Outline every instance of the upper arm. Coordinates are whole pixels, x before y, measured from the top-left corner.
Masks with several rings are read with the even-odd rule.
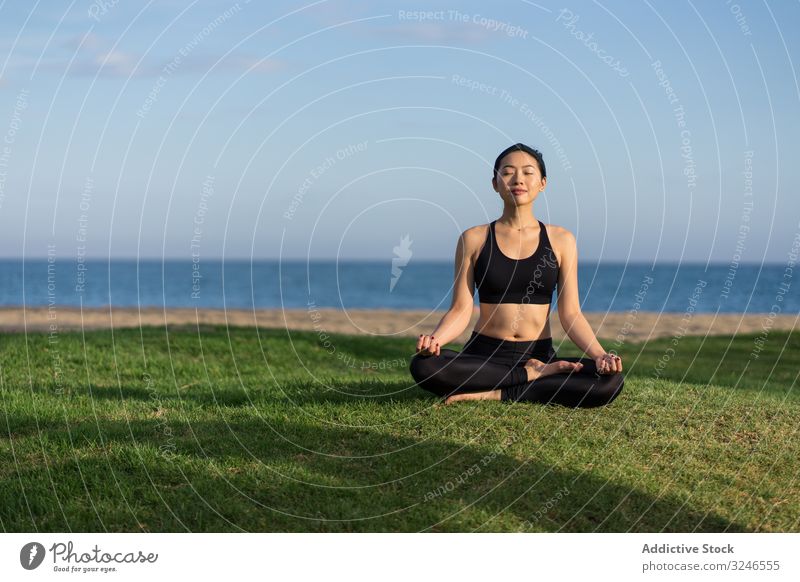
[[[455,274],[451,309],[472,309],[473,305],[474,289],[474,276],[472,242],[469,231],[465,231],[461,235],[458,240],[455,256]]]
[[[558,239],[558,249],[560,261],[558,280],[558,296],[557,301],[559,317],[576,315],[581,311],[578,291],[577,272],[577,265],[578,261],[576,240],[573,234],[565,229],[561,229]]]

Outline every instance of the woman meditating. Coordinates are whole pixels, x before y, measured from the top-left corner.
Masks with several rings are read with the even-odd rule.
[[[461,400],[499,400],[555,403],[571,407],[595,407],[611,403],[623,388],[622,362],[618,355],[607,353],[599,343],[581,311],[577,283],[577,249],[574,235],[560,226],[545,225],[533,216],[533,203],[546,186],[546,171],[542,154],[520,142],[501,152],[494,164],[493,188],[503,200],[503,216],[487,225],[475,226],[462,233],[457,243],[452,305],[431,335],[421,335],[409,370],[419,386],[441,397],[449,404]],[[588,358],[559,358],[554,351],[549,323],[552,295],[557,286],[559,321],[569,337]],[[472,334],[461,352],[440,348],[461,334],[470,321],[473,305],[473,288],[477,288],[480,304],[480,315]]]

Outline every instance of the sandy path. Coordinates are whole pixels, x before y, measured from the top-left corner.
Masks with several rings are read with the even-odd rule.
[[[29,308],[0,308],[0,331],[48,331],[54,321],[60,330],[111,328],[112,319],[115,328],[125,327],[177,325],[214,324],[237,326],[253,326],[299,330],[315,330],[319,332],[411,337],[424,333],[431,333],[445,312],[437,311],[349,310],[320,309],[316,311],[267,309],[254,312],[246,310],[182,309],[170,309],[166,312],[157,308],[114,308],[112,313],[106,308],[84,309],[82,314],[79,308],[58,307],[48,314],[48,307]],[[637,341],[653,337],[669,337],[677,334],[682,325],[683,314],[644,312],[634,314],[622,313],[586,313],[587,320],[600,338]],[[761,333],[764,329],[787,330],[799,328],[797,316],[780,315],[772,319],[766,314],[752,314],[743,316],[738,314],[694,314],[684,325],[684,335],[731,335],[737,333]],[[550,325],[556,340],[565,336],[555,316]],[[461,343],[467,339],[479,314],[476,309],[469,325],[460,338]]]

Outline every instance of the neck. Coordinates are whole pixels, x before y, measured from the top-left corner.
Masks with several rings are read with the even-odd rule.
[[[517,206],[505,206],[502,215],[497,221],[512,228],[520,230],[533,227],[538,226],[538,221],[535,217],[532,211],[532,204]]]

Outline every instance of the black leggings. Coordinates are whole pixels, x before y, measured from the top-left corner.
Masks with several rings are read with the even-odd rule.
[[[441,397],[462,393],[501,389],[501,400],[562,404],[569,407],[594,407],[606,405],[613,401],[622,389],[624,381],[622,373],[598,375],[594,360],[586,358],[558,358],[554,349],[551,338],[518,342],[499,339],[473,332],[461,352],[442,348],[439,356],[413,356],[410,366],[411,374],[420,387]],[[580,362],[584,365],[580,370],[546,376],[529,382],[524,365],[531,357],[546,362],[557,360]]]

